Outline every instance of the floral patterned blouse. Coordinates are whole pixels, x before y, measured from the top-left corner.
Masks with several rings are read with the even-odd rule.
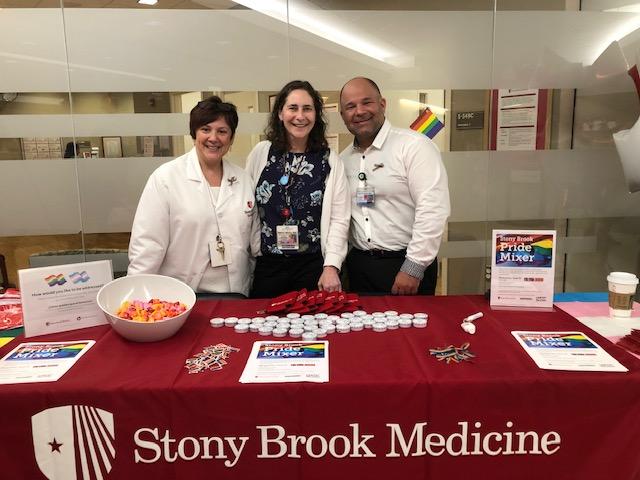
[[[272,146],[269,151],[267,163],[261,174],[256,186],[256,200],[261,223],[261,250],[263,254],[280,255],[284,253],[295,255],[317,253],[321,251],[320,238],[320,224],[323,199],[326,183],[330,170],[328,149],[317,152],[295,153],[286,153],[276,152]],[[299,249],[282,251],[277,247],[276,230],[277,225],[298,225]]]

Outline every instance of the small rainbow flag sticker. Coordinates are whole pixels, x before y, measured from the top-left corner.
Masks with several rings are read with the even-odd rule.
[[[410,126],[411,129],[427,136],[432,140],[438,132],[445,126],[430,109],[426,108],[425,110]]]
[[[52,274],[48,276],[44,278],[44,279],[50,287],[52,287],[56,285],[60,285],[61,286],[65,284],[67,282],[63,274],[58,274],[56,275]]]

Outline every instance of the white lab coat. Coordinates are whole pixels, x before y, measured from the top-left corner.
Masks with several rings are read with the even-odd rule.
[[[215,210],[194,148],[186,154],[161,166],[152,173],[140,198],[131,233],[128,274],[155,273],[173,277],[186,283],[196,290],[207,267],[210,263],[209,242],[215,242],[219,227],[225,246],[225,258],[231,258],[228,268],[229,286],[222,285],[214,291],[226,292],[230,285],[230,291],[248,295],[255,263],[254,257],[260,250],[259,220],[255,203],[253,184],[242,168],[223,159],[223,176]]]

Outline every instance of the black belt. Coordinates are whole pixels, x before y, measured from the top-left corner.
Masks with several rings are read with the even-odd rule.
[[[318,258],[322,258],[321,252],[316,252],[290,253],[292,254],[284,253],[279,254],[271,253],[265,253],[263,252],[261,256],[267,259],[284,259],[282,258],[291,259],[302,259],[300,258],[310,259],[315,257]]]
[[[406,249],[397,251],[385,250],[375,249],[365,250],[361,250],[354,247],[351,251],[355,254],[374,257],[379,258],[404,258],[406,255]]]

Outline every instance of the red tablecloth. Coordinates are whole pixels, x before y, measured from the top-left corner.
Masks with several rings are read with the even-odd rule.
[[[31,423],[32,416],[48,408],[72,405],[92,406],[113,414],[114,452],[104,454],[103,479],[305,478],[502,479],[640,479],[640,361],[559,310],[547,313],[492,311],[483,297],[371,297],[363,299],[365,310],[425,311],[430,315],[427,329],[403,329],[378,333],[367,331],[330,335],[330,383],[242,384],[238,381],[254,341],[269,339],[252,333],[238,335],[231,328],[210,329],[208,319],[213,316],[252,316],[266,301],[199,301],[183,329],[172,339],[152,344],[137,344],[122,339],[107,326],[30,339],[36,341],[96,339],[97,343],[59,382],[0,386],[0,404],[3,413],[0,477],[10,479],[43,479],[35,459]],[[512,330],[583,330],[630,370],[626,373],[559,372],[538,369],[511,335]],[[218,341],[240,348],[221,371],[188,375],[184,360]],[[428,355],[428,349],[467,342],[476,357],[474,361],[448,365]],[[466,335],[459,327],[461,318],[479,311],[485,312],[475,336]],[[52,438],[51,455],[73,446]],[[295,450],[288,435],[309,437],[308,445],[298,439]],[[272,440],[280,431],[283,439],[263,444],[261,434]],[[2,356],[18,344],[15,340],[0,350]],[[95,424],[104,424],[104,418],[93,415]]]

